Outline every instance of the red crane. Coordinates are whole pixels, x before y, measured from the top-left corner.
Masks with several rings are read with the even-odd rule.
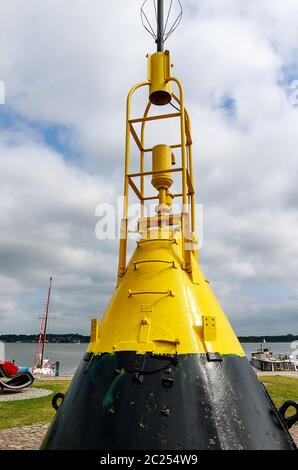
[[[34,360],[33,370],[37,368],[41,368],[43,367],[46,337],[48,319],[50,299],[52,287],[52,275],[50,278],[50,282],[48,290],[47,300],[45,306],[43,315],[41,325],[38,342]]]

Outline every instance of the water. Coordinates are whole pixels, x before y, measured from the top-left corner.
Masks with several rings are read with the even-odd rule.
[[[49,358],[54,361],[60,361],[60,374],[73,374],[75,371],[87,347],[87,344],[47,344],[46,351]],[[36,344],[9,343],[5,345],[5,359],[11,361],[14,359],[17,365],[31,367],[33,364],[34,356],[36,349]],[[295,350],[291,348],[291,343],[266,343],[266,347],[269,347],[273,353],[282,353],[289,354]],[[242,345],[249,359],[250,359],[251,353],[259,348],[260,343],[244,343]]]
[[[70,344],[72,343],[64,344],[46,344],[46,355],[53,361],[60,361],[60,374],[74,374],[75,371],[88,345],[86,344]],[[11,362],[14,358],[16,364],[20,366],[32,367],[36,350],[37,344],[33,343],[9,343],[5,345],[5,359]]]

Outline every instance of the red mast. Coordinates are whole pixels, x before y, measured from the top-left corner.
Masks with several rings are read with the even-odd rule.
[[[46,337],[48,318],[50,300],[52,285],[52,275],[50,278],[50,282],[48,290],[48,294],[41,325],[39,336],[38,343],[35,355],[33,369],[37,368],[41,368],[43,366]],[[40,352],[40,347],[41,349],[41,355]]]

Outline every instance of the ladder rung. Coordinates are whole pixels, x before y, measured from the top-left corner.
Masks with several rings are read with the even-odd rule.
[[[182,146],[182,144],[172,144],[174,145],[169,145],[169,147],[173,148],[171,149],[181,148]],[[148,152],[152,152],[153,150],[152,146],[151,148],[146,148],[142,151],[146,152],[144,153]],[[187,146],[189,145],[187,144],[186,144]]]
[[[172,113],[160,115],[143,117],[142,118],[130,119],[129,122],[130,124],[144,122],[155,120],[171,118],[182,116],[180,112],[177,113]]]
[[[138,222],[138,230],[142,230],[146,229],[150,227],[151,228],[160,226],[162,222],[165,222],[167,226],[168,225],[181,225],[181,215],[179,214],[165,214],[167,215],[162,215],[144,218],[139,219]]]
[[[129,178],[131,178],[143,176],[156,175],[166,173],[164,172],[169,173],[182,172],[184,168],[180,167],[178,168],[170,168],[165,170],[161,170],[142,172],[132,173],[125,175]]]
[[[176,239],[164,238],[151,238],[153,239],[137,240],[138,247],[141,244],[149,242],[164,241],[170,242],[174,244],[178,245],[177,241]]]

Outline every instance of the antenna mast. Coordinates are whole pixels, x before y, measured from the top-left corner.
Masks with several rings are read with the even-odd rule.
[[[157,46],[157,51],[159,52],[164,50],[164,39],[163,35],[164,29],[164,0],[158,0],[157,11],[157,36],[156,40]]]
[[[42,367],[44,359],[45,346],[46,340],[46,336],[48,319],[49,309],[50,299],[52,287],[52,275],[50,278],[50,282],[48,290],[48,294],[41,325],[38,342],[37,349],[35,354],[33,370],[37,367]],[[41,349],[41,355],[40,352],[40,347]]]
[[[49,306],[51,293],[52,285],[52,275],[50,278],[50,282],[48,291],[48,295],[46,304],[45,313],[45,320],[43,336],[42,350],[41,359],[41,366],[42,366],[44,358],[45,345],[46,341],[47,326],[48,320]]]
[[[157,46],[157,52],[164,52],[164,43],[169,37],[178,27],[182,18],[183,12],[182,6],[180,0],[145,0],[142,5],[141,10],[141,19],[144,27],[154,39]],[[149,8],[153,3],[153,8]],[[154,16],[152,20],[153,12],[154,10]]]

